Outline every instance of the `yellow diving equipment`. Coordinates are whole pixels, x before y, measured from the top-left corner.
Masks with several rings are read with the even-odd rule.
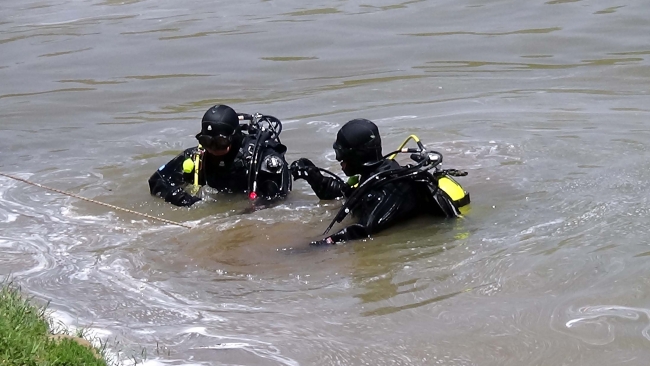
[[[461,185],[448,175],[444,175],[438,179],[438,187],[446,193],[447,193],[452,200],[459,208],[465,206],[470,203],[469,193],[464,190]]]
[[[200,187],[199,182],[199,173],[201,166],[201,160],[203,153],[203,147],[199,144],[197,149],[192,158],[188,158],[183,162],[182,166],[184,174],[189,174],[194,173],[194,177],[193,184],[190,192],[194,195],[199,192]]]
[[[398,148],[397,150],[402,150],[410,140],[414,140],[418,145],[421,149],[422,147],[422,145],[419,138],[415,135],[410,135],[405,140]],[[396,157],[397,153],[395,153],[391,155],[387,158],[392,160]]]
[[[189,174],[193,172],[194,170],[194,163],[190,157],[183,162],[183,172],[187,174]]]
[[[359,175],[352,175],[354,176],[350,176],[347,181],[347,184],[353,188],[354,188],[358,187],[359,183],[360,177]]]

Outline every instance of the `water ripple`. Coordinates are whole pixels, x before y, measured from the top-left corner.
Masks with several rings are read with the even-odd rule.
[[[211,333],[204,327],[194,327],[181,330],[178,334],[182,340],[192,340],[192,345],[191,349],[198,350],[242,350],[250,353],[257,357],[264,359],[271,360],[283,365],[292,366],[297,366],[300,364],[291,358],[282,355],[281,351],[270,343],[240,337],[224,336]],[[218,339],[219,343],[213,344],[213,339]]]
[[[631,328],[643,328],[637,332],[650,342],[650,309],[611,305],[592,305],[590,306],[584,306],[577,309],[570,308],[565,310],[565,314],[554,313],[555,318],[562,317],[571,319],[566,321],[563,328],[561,328],[553,324],[555,330],[577,338],[588,344],[602,346],[613,342],[616,338],[617,334],[620,336],[631,333]]]

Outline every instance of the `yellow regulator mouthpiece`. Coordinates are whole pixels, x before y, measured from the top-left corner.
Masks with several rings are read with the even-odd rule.
[[[194,169],[195,165],[191,158],[187,158],[183,163],[183,169],[184,173],[192,173],[192,172]]]

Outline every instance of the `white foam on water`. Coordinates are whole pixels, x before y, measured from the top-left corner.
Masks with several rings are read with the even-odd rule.
[[[35,234],[29,235],[31,236],[21,238],[17,237],[0,237],[0,243],[7,244],[6,246],[10,248],[20,248],[20,252],[25,252],[31,255],[30,258],[37,263],[30,268],[25,269],[21,271],[13,272],[12,276],[17,278],[28,277],[33,274],[41,272],[56,265],[54,260],[48,250],[48,243],[42,236]]]
[[[223,336],[209,333],[206,327],[191,327],[183,330],[179,334],[198,334],[206,337],[220,339],[236,340],[236,342],[226,342],[213,345],[193,347],[192,349],[210,349],[217,350],[240,349],[253,354],[261,358],[273,360],[283,365],[292,366],[299,366],[298,362],[288,357],[282,356],[279,350],[270,343],[261,341],[254,341],[252,340],[234,336]]]
[[[546,227],[560,224],[564,222],[566,220],[562,219],[557,219],[544,223],[543,223],[536,225],[531,226],[531,227],[524,230],[519,233],[518,236],[522,236],[534,233],[535,232],[539,229],[545,228]]]
[[[301,121],[302,120],[296,119],[292,119],[294,120],[283,120],[282,123],[283,125],[297,123]]]
[[[616,339],[617,329],[629,326],[629,322],[633,325],[642,322],[644,327],[640,332],[644,338],[650,341],[650,309],[644,308],[613,305],[595,305],[581,307],[576,310],[569,309],[569,318],[574,312],[576,316],[572,319],[564,322],[564,328],[554,328],[560,332],[579,339],[588,344],[597,345],[601,346],[612,343]],[[555,317],[559,316],[558,309],[556,309],[553,316]],[[620,330],[619,333],[628,333],[624,330]]]
[[[135,366],[139,365],[144,366],[163,366],[171,364],[177,364],[175,360],[163,361],[159,359],[152,359],[150,360],[142,360],[144,361],[138,360],[134,361],[132,360],[123,362],[124,365],[131,365]],[[184,366],[204,366],[204,364],[198,363],[190,363],[183,361],[182,364]]]
[[[9,212],[2,210],[0,212],[0,222],[7,223],[15,222],[19,216],[18,214],[9,213]]]
[[[417,119],[419,117],[415,115],[404,115],[402,116],[396,116],[377,119],[373,119],[373,121],[377,124],[381,124],[398,121],[413,119]]]
[[[113,334],[110,330],[104,328],[92,327],[81,327],[77,326],[76,318],[70,314],[62,310],[58,310],[47,313],[50,319],[51,319],[54,327],[52,330],[55,334],[65,332],[70,335],[74,336],[81,330],[85,339],[98,349],[102,348],[104,343],[108,341]],[[112,352],[107,346],[105,355],[108,360],[118,360],[118,353]],[[107,345],[110,346],[110,341]]]
[[[338,123],[326,121],[311,121],[306,123],[308,124],[306,125],[316,126],[320,126],[317,130],[316,132],[319,133],[328,133],[328,134],[336,132],[340,124]]]
[[[208,346],[198,347],[196,348],[203,349],[239,349],[252,346],[250,345],[252,344],[244,343],[224,343],[212,346]]]

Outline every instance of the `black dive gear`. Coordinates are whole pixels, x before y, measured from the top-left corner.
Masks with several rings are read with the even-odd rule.
[[[282,130],[282,125],[280,120],[275,117],[257,113],[253,115],[241,115],[241,119],[247,119],[251,121],[245,128],[249,136],[255,135],[255,145],[249,145],[248,150],[250,153],[250,166],[248,169],[248,188],[249,198],[253,200],[257,198],[260,190],[261,196],[267,199],[272,199],[282,195],[283,190],[285,191],[284,196],[291,188],[290,172],[287,168],[287,163],[284,159],[284,155],[287,150],[285,146],[281,144],[279,136]],[[268,155],[263,152],[270,148],[282,155]],[[268,178],[278,176],[280,180]]]
[[[449,176],[462,176],[468,174],[454,169],[441,170],[442,154],[432,151],[427,151],[416,137],[418,148],[402,148],[382,157],[377,161],[365,163],[357,187],[342,183],[337,179],[311,173],[317,168],[306,168],[308,174],[298,176],[307,180],[319,198],[326,199],[346,197],[346,201],[324,233],[325,236],[334,224],[342,221],[350,212],[359,219],[358,223],[345,227],[336,233],[325,238],[311,243],[313,245],[333,244],[344,241],[366,238],[402,220],[407,219],[421,213],[426,213],[449,218],[460,216],[459,208],[469,203],[469,194]],[[410,153],[415,164],[403,166],[391,159],[398,153]],[[304,166],[307,159],[300,159],[292,164],[292,172],[299,168],[301,160]]]
[[[458,208],[454,204],[451,198],[445,197],[446,193],[437,187],[437,181],[436,176],[428,172],[437,166],[442,163],[442,154],[434,151],[428,152],[422,149],[418,154],[412,154],[411,157],[418,163],[414,165],[409,165],[378,172],[367,178],[354,191],[348,198],[323,234],[326,235],[335,223],[340,222],[362,202],[364,195],[368,194],[373,190],[381,189],[381,187],[402,180],[410,180],[421,184],[417,184],[416,191],[420,197],[429,204],[435,203],[435,208],[447,218],[456,217],[460,215]],[[407,149],[407,152],[418,152],[414,149]],[[445,170],[437,173],[440,174],[445,174]],[[402,151],[396,151],[388,155],[391,155]],[[423,192],[423,184],[427,190]],[[441,198],[440,192],[443,193]]]
[[[226,136],[220,134],[215,136],[205,135],[200,134],[195,136],[201,145],[201,146],[207,149],[218,150],[224,150],[229,147],[232,143],[234,134]]]
[[[157,170],[149,180],[150,194],[163,197],[166,201],[178,206],[189,206],[201,199],[183,189],[189,184],[193,184],[197,188],[201,185],[207,185],[219,191],[231,193],[248,193],[250,198],[259,198],[267,201],[285,197],[291,189],[290,173],[285,158],[286,147],[280,142],[279,135],[282,129],[280,120],[272,116],[237,114],[229,107],[221,105],[213,107],[204,115],[202,122],[202,132],[196,136],[201,145],[188,149]],[[202,147],[213,148],[217,146],[231,147],[225,155],[217,156],[206,152]],[[239,125],[239,120],[249,120],[249,123]],[[237,125],[233,124],[236,118]]]

